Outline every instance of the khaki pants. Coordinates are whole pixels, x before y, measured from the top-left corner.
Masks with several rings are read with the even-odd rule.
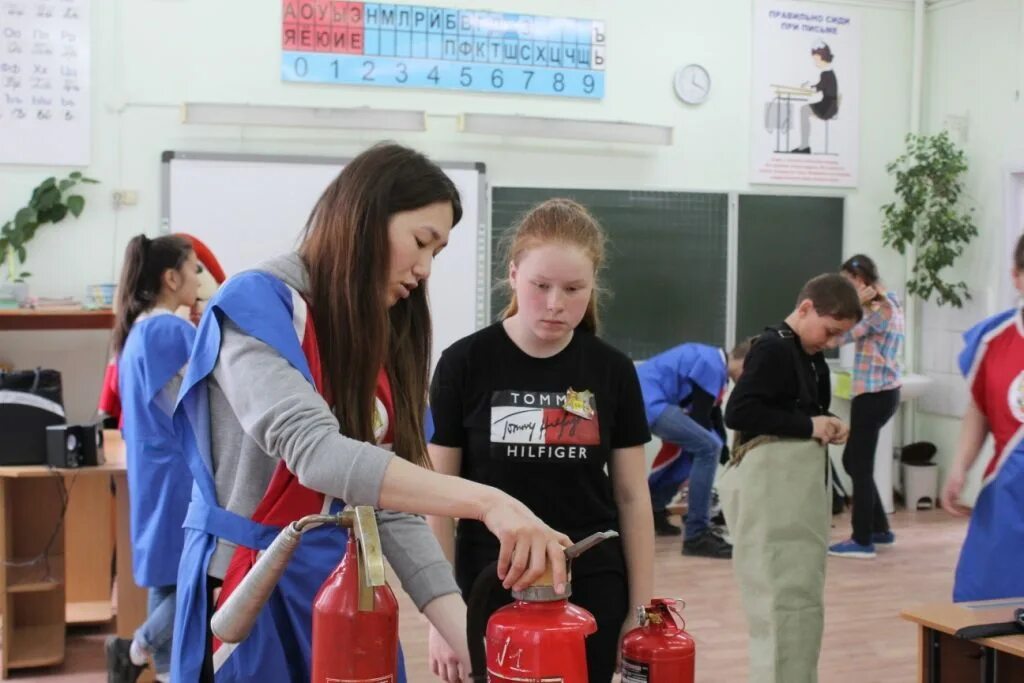
[[[719,479],[718,489],[733,545],[733,565],[749,627],[750,682],[756,683],[816,683],[824,617],[823,594],[831,509],[829,461],[825,447],[811,440],[770,440],[750,447],[739,463],[730,465]]]

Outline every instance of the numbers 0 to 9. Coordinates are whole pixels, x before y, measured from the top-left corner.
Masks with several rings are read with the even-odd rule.
[[[583,95],[593,95],[599,84],[594,74],[581,70],[554,70],[547,68],[473,66],[454,64],[440,64],[415,60],[405,61],[352,58],[334,59],[325,63],[326,73],[310,73],[310,62],[304,57],[297,57],[292,64],[294,75],[301,79],[338,81],[353,84],[382,85],[407,85],[411,87],[434,87],[497,91],[506,90],[515,92],[560,93]]]

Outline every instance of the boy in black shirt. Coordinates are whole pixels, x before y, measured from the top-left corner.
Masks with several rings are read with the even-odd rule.
[[[802,289],[795,309],[780,326],[768,328],[753,345],[725,411],[725,424],[739,434],[731,463],[720,479],[719,490],[734,546],[734,566],[750,630],[750,680],[760,683],[815,683],[823,624],[823,594],[830,511],[828,443],[845,443],[849,427],[828,413],[831,392],[829,372],[822,353],[832,339],[838,338],[861,319],[862,309],[855,288],[839,274],[814,277]]]

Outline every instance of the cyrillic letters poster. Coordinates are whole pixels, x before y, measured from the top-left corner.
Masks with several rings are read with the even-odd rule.
[[[752,115],[752,158],[751,183],[849,187],[857,185],[859,150],[859,113],[861,22],[859,14],[846,5],[829,5],[771,0],[756,0],[753,26]]]
[[[0,163],[84,166],[90,162],[90,31],[89,0],[1,0],[0,5]]]
[[[282,79],[286,81],[408,88],[460,90],[500,94],[526,94],[597,99],[604,97],[607,41],[604,21],[432,6],[328,0],[282,0]]]

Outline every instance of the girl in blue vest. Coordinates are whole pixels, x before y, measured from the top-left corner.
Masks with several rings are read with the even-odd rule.
[[[500,540],[502,560],[497,571],[506,585],[524,588],[552,565],[556,583],[565,583],[564,547],[569,538],[550,529],[518,501],[494,488],[434,473],[429,467],[423,430],[430,358],[431,324],[425,285],[435,256],[442,252],[462,212],[455,186],[439,167],[415,151],[393,144],[375,146],[348,163],[315,205],[296,253],[283,255],[227,281],[208,304],[200,325],[174,419],[183,429],[185,455],[196,482],[185,525],[186,539],[178,576],[178,602],[172,671],[175,681],[306,683],[310,678],[312,604],[319,587],[344,556],[345,530],[327,525],[307,533],[246,640],[236,645],[219,642],[209,632],[210,615],[234,590],[282,527],[308,514],[339,511],[344,504],[382,507],[379,517],[382,549],[407,594],[468,662],[464,606],[447,560],[420,514],[440,514],[481,521]],[[406,681],[400,653],[398,683]]]
[[[174,234],[152,240],[140,234],[128,242],[118,292],[118,311],[112,346],[118,359],[118,390],[122,404],[122,429],[126,450],[134,581],[148,590],[148,617],[130,640],[112,636],[106,643],[108,679],[111,683],[133,683],[151,656],[158,681],[169,681],[177,570],[184,538],[181,526],[189,503],[192,478],[185,463],[172,421],[174,404],[195,335],[194,325],[173,313],[180,307],[191,307],[198,297],[200,267],[190,241]]]

